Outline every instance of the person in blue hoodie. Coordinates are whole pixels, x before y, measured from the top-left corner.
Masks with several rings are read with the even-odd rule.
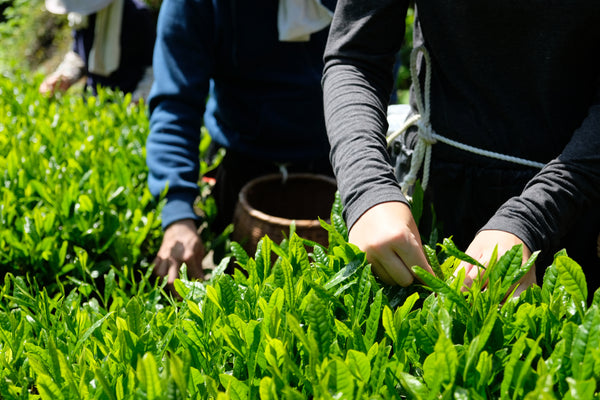
[[[216,183],[212,192],[217,204],[217,219],[211,228],[217,233],[231,222],[238,194],[244,184],[258,176],[279,171],[284,164],[289,172],[308,172],[332,175],[328,157],[329,147],[324,120],[321,82],[324,50],[330,21],[335,7],[335,0],[269,0],[260,3],[230,0],[164,0],[159,13],[156,42],[153,56],[154,82],[149,98],[150,128],[147,144],[148,185],[152,194],[157,197],[167,188],[166,203],[162,211],[163,240],[154,263],[154,273],[172,283],[178,275],[181,264],[185,262],[190,276],[200,279],[203,275],[202,265],[205,249],[197,231],[201,221],[193,206],[198,195],[200,134],[202,125],[208,130],[213,143],[226,149],[226,154],[216,173]]]

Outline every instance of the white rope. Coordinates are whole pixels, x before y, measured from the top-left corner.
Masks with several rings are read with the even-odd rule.
[[[418,113],[408,118],[402,127],[387,137],[388,146],[411,126],[416,126],[418,139],[412,154],[410,169],[400,184],[402,191],[406,195],[417,179],[418,172],[423,165],[423,177],[421,185],[425,191],[429,180],[432,145],[439,141],[462,150],[479,155],[506,161],[522,165],[541,169],[545,164],[498,153],[463,144],[438,134],[432,129],[430,118],[430,111],[431,63],[429,53],[423,45],[413,49],[410,62],[411,79],[414,86],[415,100]],[[425,77],[424,102],[417,70],[417,58],[419,52],[424,56]]]

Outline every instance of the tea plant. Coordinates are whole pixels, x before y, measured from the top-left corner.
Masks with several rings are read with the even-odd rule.
[[[180,297],[174,298],[152,279],[150,264],[160,238],[160,204],[147,193],[143,143],[148,129],[144,107],[132,105],[127,96],[102,91],[97,98],[65,96],[55,101],[39,97],[35,86],[16,76],[0,81],[0,245],[0,399],[488,399],[592,399],[600,397],[600,290],[590,296],[581,267],[561,251],[547,268],[542,282],[513,297],[515,285],[536,260],[536,253],[524,265],[520,246],[492,257],[483,275],[468,289],[463,286],[464,273],[454,271],[460,260],[474,262],[447,239],[437,246],[435,233],[423,243],[435,277],[417,266],[412,268],[424,283],[405,288],[385,286],[374,277],[363,253],[349,243],[338,196],[332,207],[331,223],[321,222],[330,237],[327,248],[299,237],[293,229],[281,244],[264,237],[253,255],[246,254],[239,244],[231,243],[231,257],[225,257],[205,282],[187,280],[184,270],[174,286]],[[239,268],[232,276],[222,273],[233,259]],[[200,207],[210,217],[215,205],[205,200]],[[213,235],[208,239],[223,243],[223,235]],[[213,167],[203,161],[202,172]],[[204,138],[201,151],[209,146]],[[417,203],[412,210],[422,213]]]
[[[160,230],[156,203],[147,190],[144,145],[148,123],[145,107],[130,105],[130,98],[116,93],[101,92],[98,97],[66,96],[58,100],[49,100],[38,94],[35,85],[27,83],[23,77],[0,80],[0,172],[3,184],[0,188],[0,263],[3,267],[2,273],[11,272],[16,275],[29,273],[46,283],[66,274],[81,279],[103,275],[113,265],[122,270],[146,264]]]
[[[145,162],[145,142],[148,131],[148,118],[145,106],[132,104],[130,96],[101,90],[97,97],[68,94],[57,99],[48,99],[36,92],[41,77],[29,80],[23,75],[16,75],[8,79],[0,79],[0,174],[3,182],[0,192],[0,277],[9,272],[15,275],[29,274],[45,285],[54,284],[57,279],[69,279],[79,284],[102,276],[114,266],[115,270],[126,275],[137,269],[146,270],[156,254],[161,236],[160,215],[162,204],[153,198],[147,188],[147,168]],[[203,131],[200,153],[206,155],[211,138]],[[205,201],[202,209],[209,219],[216,212],[210,201]],[[217,165],[203,160],[200,168],[203,175]],[[206,240],[217,242],[224,240],[222,235],[212,234]]]
[[[517,247],[490,263],[483,278],[466,291],[461,289],[462,276],[452,272],[459,259],[469,259],[447,239],[433,255],[444,262],[434,265],[446,278],[430,276],[417,266],[413,269],[427,284],[406,289],[382,286],[373,276],[362,252],[345,240],[345,231],[337,230],[334,223],[322,225],[331,235],[328,249],[300,238],[293,232],[279,245],[264,236],[252,258],[235,242],[231,247],[239,269],[232,275],[222,274],[230,259],[225,258],[206,283],[178,279],[174,285],[183,299],[162,305],[160,288],[144,279],[135,284],[136,294],[130,298],[121,289],[123,277],[109,271],[105,279],[109,284],[92,299],[77,289],[52,295],[31,281],[9,275],[5,278],[0,315],[0,394],[3,398],[84,399],[363,399],[444,399],[448,398],[555,399],[597,399],[600,370],[600,296],[597,291],[589,305],[585,302],[587,289],[581,268],[564,253],[557,254],[554,263],[548,267],[543,285],[530,288],[516,298],[509,297],[515,284],[536,259],[521,266],[521,249]],[[482,290],[484,279],[490,279],[486,290]]]

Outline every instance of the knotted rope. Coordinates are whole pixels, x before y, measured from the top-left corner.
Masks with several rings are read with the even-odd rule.
[[[429,180],[432,145],[439,141],[459,149],[483,156],[541,169],[545,164],[498,153],[463,144],[438,134],[433,129],[430,119],[431,62],[429,54],[424,46],[419,46],[412,50],[410,62],[410,69],[412,82],[414,89],[417,113],[406,120],[403,126],[389,135],[387,139],[388,146],[399,136],[407,131],[409,127],[416,126],[418,139],[413,152],[409,171],[404,177],[400,185],[403,193],[407,195],[409,190],[417,180],[418,171],[423,167],[423,176],[421,186],[425,190]],[[419,53],[423,54],[425,73],[425,87],[422,93],[417,70],[417,57]]]

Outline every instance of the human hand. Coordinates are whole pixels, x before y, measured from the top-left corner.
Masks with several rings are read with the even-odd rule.
[[[366,253],[367,259],[371,264],[373,272],[381,278],[386,284],[397,284],[405,287],[413,283],[414,275],[411,269],[416,264],[433,274],[423,251],[420,236],[409,206],[401,202],[385,202],[372,207],[360,217],[349,232],[349,241],[357,246]]]
[[[532,253],[530,249],[525,245],[523,241],[513,234],[504,231],[494,230],[485,230],[478,233],[465,252],[483,265],[487,265],[493,253],[495,246],[497,246],[497,253],[500,257],[514,246],[519,244],[523,244],[523,257],[522,264],[526,263]],[[456,275],[461,269],[465,269],[465,286],[470,287],[477,276],[483,273],[478,267],[463,261],[458,267],[455,272]],[[533,265],[526,275],[520,281],[514,295],[518,296],[530,286],[537,283],[535,269],[535,265]]]
[[[182,263],[186,263],[187,267],[187,271],[190,278],[204,279],[204,273],[202,267],[202,263],[205,253],[205,249],[197,232],[195,222],[191,219],[185,219],[176,222],[168,226],[164,233],[163,240],[158,252],[157,256],[154,261],[154,274],[160,277],[167,277],[167,284],[172,285],[177,278]]]
[[[61,74],[52,74],[45,78],[41,84],[39,90],[40,93],[45,95],[52,96],[58,91],[64,92],[71,86],[71,82],[69,78]]]

